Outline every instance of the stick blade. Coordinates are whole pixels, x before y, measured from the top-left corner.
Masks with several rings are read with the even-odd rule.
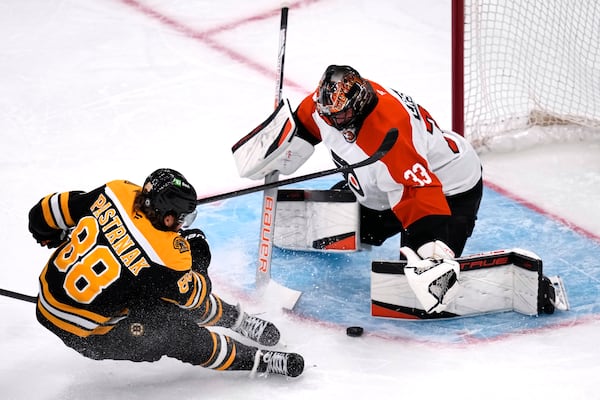
[[[263,302],[267,304],[271,304],[287,310],[293,310],[302,293],[301,291],[295,290],[282,285],[271,279],[259,289],[259,294]]]

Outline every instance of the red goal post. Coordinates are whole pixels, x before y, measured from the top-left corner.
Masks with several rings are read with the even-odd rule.
[[[478,150],[510,150],[523,148],[540,143],[600,137],[600,14],[600,1],[590,0],[452,0],[452,92],[452,129],[468,138]]]

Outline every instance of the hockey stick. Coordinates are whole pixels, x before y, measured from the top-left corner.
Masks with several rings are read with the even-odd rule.
[[[379,148],[369,157],[359,162],[331,169],[282,180],[265,183],[265,184],[237,190],[203,198],[197,200],[197,204],[204,204],[217,201],[278,187],[301,182],[331,175],[338,173],[343,173],[372,164],[382,158],[391,148],[396,141],[398,134],[397,128],[392,128],[386,134]]]
[[[197,204],[203,204],[265,190],[265,188],[273,188],[339,173],[345,172],[369,165],[379,160],[388,152],[395,142],[399,133],[396,128],[392,128],[387,133],[379,148],[369,157],[359,162],[352,164],[283,180],[221,194],[197,200]],[[277,298],[282,299],[286,308],[292,309],[294,305],[301,293],[297,291],[281,285],[272,280],[266,284],[271,288],[272,292],[276,292]],[[16,292],[0,288],[0,295],[28,302],[37,303],[37,297],[23,294]]]
[[[302,293],[281,285],[271,279],[271,266],[273,246],[275,216],[275,212],[277,199],[277,186],[266,188],[263,195],[261,226],[259,238],[258,257],[258,262],[256,272],[256,288],[261,294],[263,298],[270,297],[274,297],[283,302],[282,307],[288,309],[292,310],[301,294]],[[276,109],[282,99],[283,75],[286,43],[288,14],[289,8],[285,6],[281,8],[280,30],[279,45],[277,68],[278,73],[276,85],[275,104]],[[278,179],[278,171],[275,171],[265,177],[265,184],[277,183]],[[276,292],[271,295],[267,295],[267,292],[275,292],[271,289],[276,289]]]
[[[3,289],[0,289],[0,295],[24,301],[33,303],[37,303],[37,297],[27,295],[12,291]]]

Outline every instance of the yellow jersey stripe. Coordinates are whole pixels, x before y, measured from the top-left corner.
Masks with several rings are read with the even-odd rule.
[[[226,361],[220,365],[217,369],[217,370],[221,370],[221,371],[229,369],[229,368],[233,363],[235,359],[236,353],[236,348],[235,343],[233,343],[228,337],[227,339],[227,346],[229,350],[230,348],[230,354]]]
[[[51,208],[50,201],[53,195],[55,194],[50,194],[42,199],[41,203],[44,219],[48,226],[54,229],[59,229],[58,225],[57,224],[54,219]]]
[[[40,311],[44,316],[49,321],[54,325],[63,330],[71,333],[78,336],[82,337],[86,337],[91,334],[91,330],[85,329],[71,323],[65,321],[56,317],[44,307],[43,303],[38,302],[38,307]]]
[[[212,341],[212,350],[211,354],[205,363],[201,364],[205,368],[213,359],[214,358],[218,348],[218,341],[217,334],[214,332],[210,332],[211,337]]]

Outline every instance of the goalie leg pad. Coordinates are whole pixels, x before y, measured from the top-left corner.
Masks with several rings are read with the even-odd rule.
[[[357,251],[359,247],[359,207],[355,197],[350,191],[322,190],[279,190],[278,196],[274,234],[274,245],[280,248],[291,250],[312,251],[345,252]]]
[[[543,276],[542,261],[535,253],[521,249],[499,250],[462,257],[455,259],[460,264],[460,293],[447,307],[443,312],[426,314],[421,299],[417,299],[416,292],[409,284],[406,265],[408,261],[376,261],[372,262],[371,284],[372,316],[408,319],[425,319],[477,315],[493,312],[514,311],[530,316],[539,315],[542,306],[550,302],[558,310],[565,311],[569,309],[567,293],[560,277],[554,276],[547,278]],[[542,283],[549,280],[554,290],[554,300],[550,297],[544,299]]]

